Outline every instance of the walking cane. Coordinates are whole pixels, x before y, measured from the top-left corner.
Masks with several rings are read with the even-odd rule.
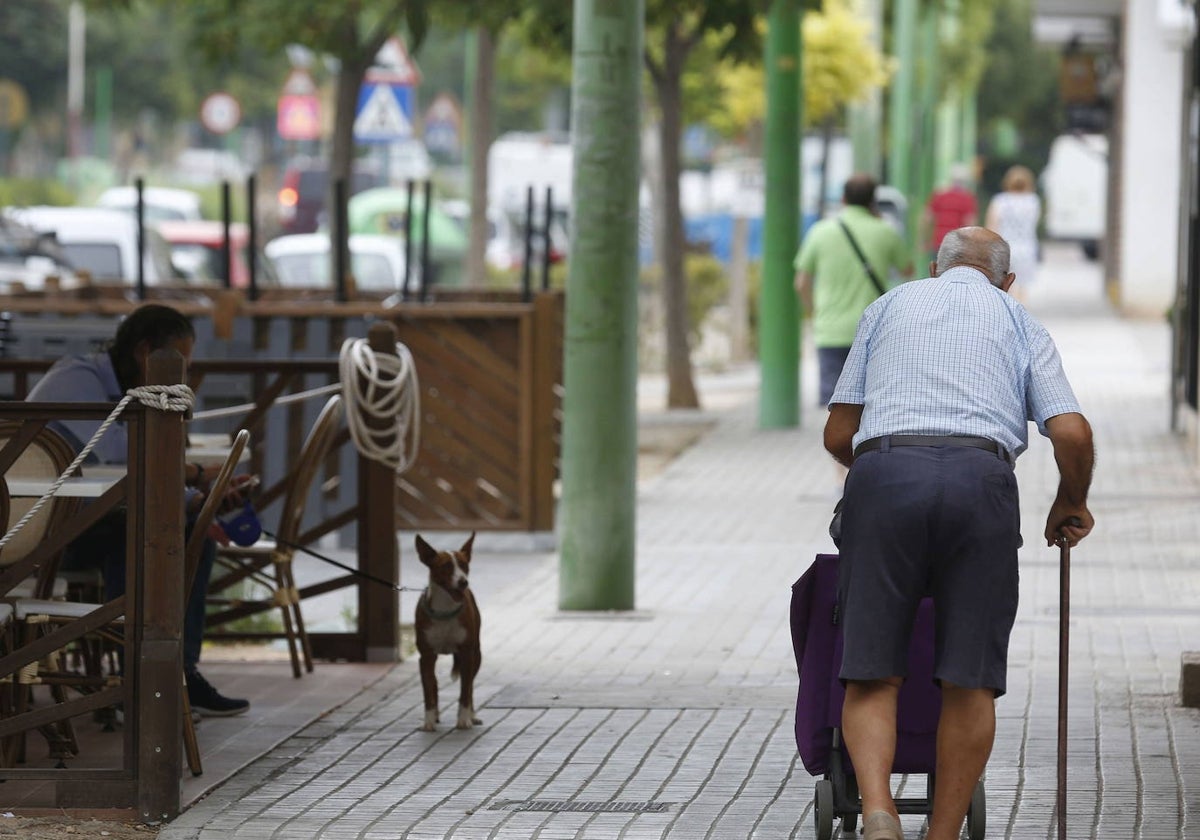
[[[1067,768],[1067,735],[1068,703],[1067,697],[1069,644],[1070,564],[1070,546],[1066,537],[1060,534],[1057,541],[1060,547],[1060,587],[1058,709],[1057,822],[1057,840],[1066,840]]]

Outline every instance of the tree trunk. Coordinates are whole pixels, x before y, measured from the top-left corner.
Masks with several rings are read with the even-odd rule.
[[[729,301],[731,358],[736,362],[744,362],[751,358],[749,342],[749,303],[748,286],[749,256],[749,218],[740,214],[734,214],[731,245]]]
[[[680,200],[682,113],[682,79],[687,49],[675,25],[667,27],[661,74],[655,84],[661,115],[659,127],[663,206],[659,226],[659,250],[663,279],[663,297],[666,325],[666,360],[669,408],[699,408],[699,401],[693,380],[688,329],[688,306],[684,256],[686,245]]]
[[[341,224],[345,216],[336,203],[336,185],[340,181],[346,185],[345,200],[349,200],[352,168],[355,152],[353,129],[359,93],[367,67],[372,59],[368,58],[365,62],[349,62],[343,59],[336,84],[335,117],[329,163],[329,181],[327,189],[325,222],[330,235],[330,255],[331,265],[330,276],[335,290],[339,287],[337,273],[342,266],[348,273],[349,267],[348,230]]]
[[[488,206],[488,151],[492,137],[493,108],[492,99],[495,57],[493,34],[483,26],[475,31],[475,77],[467,82],[472,85],[469,121],[470,131],[469,165],[470,177],[470,208],[467,262],[467,278],[470,285],[481,286],[486,283],[486,253],[488,234],[487,210]]]

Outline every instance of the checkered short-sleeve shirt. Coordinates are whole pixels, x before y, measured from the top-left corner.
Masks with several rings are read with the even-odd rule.
[[[1060,414],[1081,411],[1062,368],[1061,358],[1048,332],[1024,308],[975,269],[960,266],[947,270],[941,276],[904,284],[873,303],[862,316],[850,354],[830,402],[864,406],[862,421],[852,444],[887,434],[964,435],[992,438],[1015,456],[1028,446],[1028,421],[1035,422],[1041,434],[1046,435],[1045,420]]]

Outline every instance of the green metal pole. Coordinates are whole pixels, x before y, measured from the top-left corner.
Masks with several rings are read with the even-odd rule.
[[[462,140],[462,149],[467,150],[472,148],[471,139],[475,130],[471,117],[474,113],[475,78],[477,70],[477,40],[479,36],[478,29],[472,28],[466,31],[463,37],[464,55],[463,109],[464,115],[464,130]],[[468,152],[463,155],[465,165],[466,183],[471,184],[471,167],[473,162],[471,154]]]
[[[759,355],[761,376],[759,424],[762,428],[794,427],[799,424],[799,319],[792,264],[798,247],[800,219],[801,67],[801,17],[795,0],[773,0],[769,13],[766,51],[765,196],[762,278],[759,299]]]
[[[881,98],[879,90],[872,90],[865,101],[851,105],[848,110],[848,123],[853,153],[854,171],[869,173],[878,180],[882,177],[881,123],[882,117]],[[856,7],[859,14],[870,23],[870,40],[877,49],[880,45],[883,20],[881,0],[858,0]]]
[[[889,100],[888,182],[899,189],[911,203],[914,198],[911,162],[913,134],[912,108],[915,88],[915,48],[919,0],[893,0],[893,55],[897,63],[896,72],[892,81]]]
[[[923,57],[918,114],[917,141],[914,145],[916,156],[916,167],[910,192],[909,217],[909,231],[915,233],[919,228],[921,216],[934,186],[934,174],[936,155],[936,120],[938,73],[938,7],[930,2],[922,11],[920,39],[920,53]],[[919,237],[910,235],[913,248],[914,266],[924,266],[926,261],[925,243],[921,242]]]
[[[571,217],[572,252],[567,279],[564,372],[559,608],[565,610],[634,609],[635,557],[637,312],[641,70],[644,14],[642,0],[574,0],[572,115],[574,164]]]
[[[95,136],[95,155],[102,160],[108,160],[112,146],[113,76],[111,66],[100,66],[96,72],[96,90],[94,112]]]
[[[973,181],[975,179],[974,166],[977,154],[978,144],[977,111],[977,103],[978,91],[976,87],[964,92],[962,102],[959,159],[971,165]]]
[[[961,110],[961,95],[956,93],[939,105],[937,115],[937,144],[934,183],[935,188],[949,180],[951,166],[960,161],[959,154],[962,145],[959,136],[962,127]]]
[[[934,188],[948,181],[951,166],[960,160],[962,118],[961,113],[963,95],[961,85],[955,83],[949,88],[946,96],[937,107],[936,153],[933,183]],[[960,4],[955,0],[948,0],[940,22],[940,31],[943,39],[952,42],[958,38],[960,30]]]

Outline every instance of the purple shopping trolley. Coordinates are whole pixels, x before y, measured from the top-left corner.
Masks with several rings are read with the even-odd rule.
[[[804,766],[812,775],[824,777],[816,783],[813,805],[817,840],[832,840],[835,819],[842,819],[842,833],[853,836],[861,807],[853,767],[841,740],[840,728],[844,689],[838,678],[842,656],[842,635],[838,620],[838,555],[821,554],[792,588],[791,631],[799,678],[795,725],[796,742]],[[941,704],[940,690],[933,680],[934,644],[934,610],[931,598],[921,602],[914,624],[909,659],[909,674],[899,694],[897,748],[892,771],[897,774],[925,774],[927,779],[924,797],[896,799],[900,814],[930,814],[936,765],[936,733]],[[986,802],[982,780],[975,790],[967,820],[970,840],[983,840],[985,830]]]

